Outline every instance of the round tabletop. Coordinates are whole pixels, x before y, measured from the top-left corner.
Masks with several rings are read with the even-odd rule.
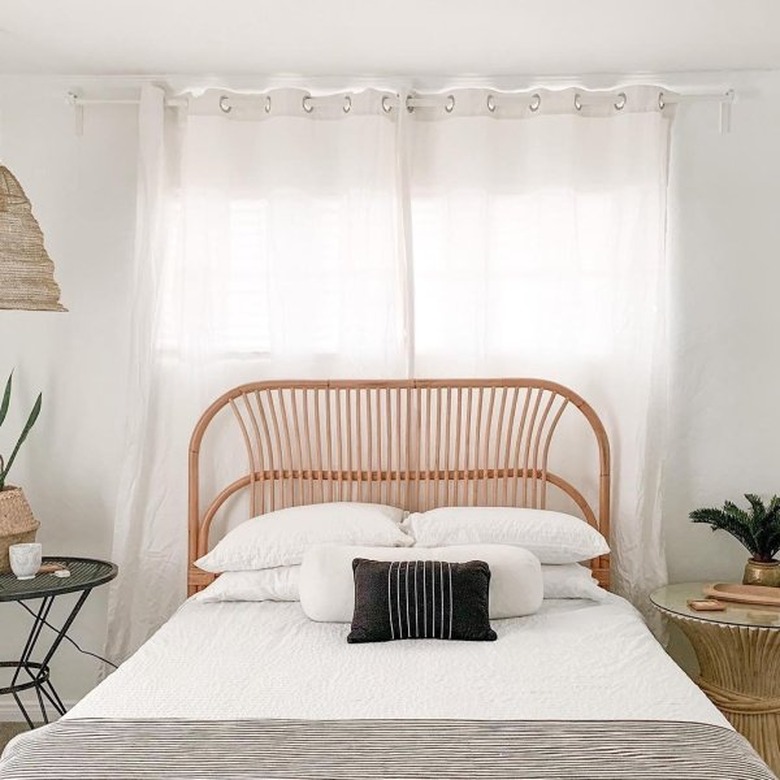
[[[743,604],[721,600],[727,609],[720,611],[707,611],[695,610],[688,606],[687,602],[692,599],[705,599],[712,598],[704,595],[704,589],[713,583],[696,582],[669,585],[659,588],[650,595],[651,603],[661,611],[671,615],[708,622],[730,625],[772,629],[780,629],[780,607]]]
[[[53,596],[73,592],[87,590],[110,581],[117,577],[118,567],[112,563],[94,559],[64,556],[45,556],[42,563],[60,563],[70,571],[70,577],[58,577],[53,574],[39,574],[30,580],[20,580],[12,573],[0,574],[0,602],[9,601],[16,601]]]

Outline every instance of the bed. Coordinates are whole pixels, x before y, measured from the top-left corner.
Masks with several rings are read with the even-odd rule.
[[[607,535],[610,517],[610,454],[606,432],[594,409],[569,389],[548,381],[504,379],[390,382],[279,382],[246,384],[225,394],[207,409],[194,431],[189,451],[189,601],[133,656],[56,723],[14,739],[0,763],[1,780],[54,776],[61,778],[411,778],[772,778],[772,772],[659,646],[632,605],[609,592],[609,557],[602,555],[589,563],[603,589],[593,599],[547,599],[533,616],[493,621],[498,640],[490,643],[411,641],[347,645],[348,624],[312,622],[295,602],[202,602],[198,594],[215,578],[194,565],[226,528],[224,516],[240,511],[256,516],[287,507],[334,501],[385,503],[416,512],[443,506],[514,506],[544,508],[568,501],[590,525]],[[247,460],[241,472],[232,474],[217,451],[240,444]]]

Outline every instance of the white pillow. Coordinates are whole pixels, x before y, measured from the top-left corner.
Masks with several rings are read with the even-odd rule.
[[[564,564],[562,565],[545,565],[541,566],[545,599],[588,599],[598,601],[607,598],[607,591],[599,586],[597,580],[593,577],[589,568],[576,564]]]
[[[255,571],[225,572],[203,590],[194,596],[192,600],[206,603],[232,601],[300,601],[299,586],[300,565],[278,567]]]
[[[196,566],[208,572],[244,571],[299,564],[307,547],[314,544],[333,543],[385,546],[409,546],[414,542],[399,526],[404,510],[384,505],[341,502],[292,507],[261,515],[244,522],[231,531],[207,554],[195,562]]]
[[[443,507],[422,513],[411,514],[402,525],[414,537],[416,546],[425,547],[472,544],[507,544],[526,548],[539,558],[542,564],[564,564],[587,560],[609,552],[608,544],[599,532],[582,519],[563,513],[545,510],[497,507]]]
[[[426,560],[438,560],[450,562],[486,561],[491,571],[489,598],[490,617],[496,619],[532,614],[540,608],[543,597],[543,588],[540,563],[535,556],[522,548],[499,545],[481,545],[435,548],[396,549],[334,545],[322,545],[309,548],[304,556],[299,583],[301,606],[310,619],[321,622],[351,622],[354,610],[354,584],[352,564],[355,557],[381,561]]]

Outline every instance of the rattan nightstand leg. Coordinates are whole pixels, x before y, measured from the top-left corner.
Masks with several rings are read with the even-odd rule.
[[[780,630],[703,622],[674,616],[672,618],[691,641],[700,665],[700,683],[702,688],[738,731],[746,737],[776,774],[780,774]]]

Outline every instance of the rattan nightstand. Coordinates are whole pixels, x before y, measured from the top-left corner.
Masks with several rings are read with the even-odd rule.
[[[741,734],[747,738],[775,773],[780,773],[780,607],[750,606],[726,602],[726,610],[718,612],[696,611],[687,606],[688,599],[703,599],[703,589],[708,583],[686,583],[661,587],[650,596],[653,605],[679,627],[692,643],[700,666],[699,686]]]

